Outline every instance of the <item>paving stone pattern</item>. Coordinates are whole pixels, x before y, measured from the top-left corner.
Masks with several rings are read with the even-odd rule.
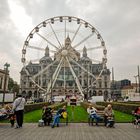
[[[24,124],[23,128],[18,129],[10,128],[10,125],[1,123],[0,126],[0,140],[140,140],[140,128],[138,128],[136,129],[132,124],[122,123],[117,123],[115,126],[115,128],[107,128],[103,126],[90,126],[86,123],[70,123],[67,127],[66,125],[61,123],[59,127],[52,128],[48,126],[42,127],[38,127],[36,123],[28,123]]]

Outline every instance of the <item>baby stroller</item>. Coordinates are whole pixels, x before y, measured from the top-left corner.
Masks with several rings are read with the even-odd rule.
[[[106,127],[114,127],[115,122],[114,117],[109,117],[108,116],[107,121]]]
[[[48,125],[49,126],[52,120],[52,109],[47,107],[44,111],[42,117],[43,122],[44,120],[44,124],[45,126]]]

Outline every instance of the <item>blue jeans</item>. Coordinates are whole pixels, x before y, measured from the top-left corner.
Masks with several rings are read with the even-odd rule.
[[[56,123],[58,125],[60,121],[60,115],[57,115],[57,113],[54,117],[54,119],[52,125],[53,126],[55,126]]]
[[[95,114],[91,114],[90,117],[90,118],[95,119],[96,123],[98,123],[100,119],[101,119],[99,115]]]

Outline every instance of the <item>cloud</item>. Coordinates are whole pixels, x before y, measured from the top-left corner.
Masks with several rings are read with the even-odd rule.
[[[19,81],[19,73],[22,66],[20,61],[21,57],[21,52],[24,41],[31,30],[38,24],[44,20],[48,19],[48,18],[60,15],[68,15],[72,16],[79,17],[89,22],[96,27],[101,34],[106,43],[107,48],[108,52],[108,68],[114,67],[116,80],[124,78],[128,78],[134,81],[133,75],[137,74],[137,65],[139,65],[140,55],[139,56],[140,48],[139,46],[140,42],[140,17],[139,19],[140,7],[139,9],[140,1],[138,0],[133,1],[131,0],[98,0],[45,0],[5,0],[1,1],[0,8],[0,19],[1,17],[0,32],[0,67],[2,68],[5,62],[11,63],[10,72],[12,77]],[[12,6],[17,6],[14,10]]]
[[[19,33],[16,27],[15,27],[13,22],[10,18],[10,11],[9,6],[7,1],[5,0],[4,2],[3,0],[0,6],[1,11],[0,14],[1,19],[0,30],[1,35],[0,38],[0,67],[3,69],[5,63],[7,62],[11,65],[9,69],[10,71],[10,76],[14,78],[18,81],[19,81],[19,71],[21,67],[20,62],[19,63],[21,53],[20,46],[21,38]]]

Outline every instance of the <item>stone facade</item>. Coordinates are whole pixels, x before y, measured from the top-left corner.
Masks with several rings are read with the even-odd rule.
[[[110,70],[106,68],[99,79],[97,80],[95,84],[92,84],[95,79],[91,76],[85,72],[77,65],[71,62],[71,64],[79,80],[80,84],[84,90],[84,95],[85,93],[86,98],[88,98],[94,95],[94,96],[99,95],[103,95],[105,99],[109,96],[110,92]],[[65,66],[62,66],[53,89],[51,89],[52,94],[55,95],[66,95],[79,94],[79,92],[76,84],[70,69],[66,63]],[[82,57],[80,57],[80,53],[73,49],[75,57],[74,55],[73,57],[76,62],[93,74],[97,77],[103,68],[103,64],[93,64],[91,60],[88,56],[86,47],[84,46],[83,50]],[[20,87],[22,94],[23,94],[28,97],[32,97],[36,98],[40,97],[41,92],[38,88],[38,87],[34,85],[31,81],[29,75],[28,77],[23,67],[20,73],[21,74],[20,83]],[[50,56],[49,49],[48,45],[45,50],[45,54],[39,61],[39,63],[34,63],[30,62],[26,67],[31,77],[38,73],[39,72],[47,66],[55,61],[59,56],[58,57],[58,52],[54,54],[54,61]],[[57,67],[59,62],[53,65],[45,72],[39,76],[35,79],[35,82],[42,87],[42,88],[47,89],[48,83],[51,82],[52,76],[55,71]],[[69,45],[70,39],[68,36],[65,42],[65,46]],[[64,70],[65,72],[65,77],[64,74]]]

